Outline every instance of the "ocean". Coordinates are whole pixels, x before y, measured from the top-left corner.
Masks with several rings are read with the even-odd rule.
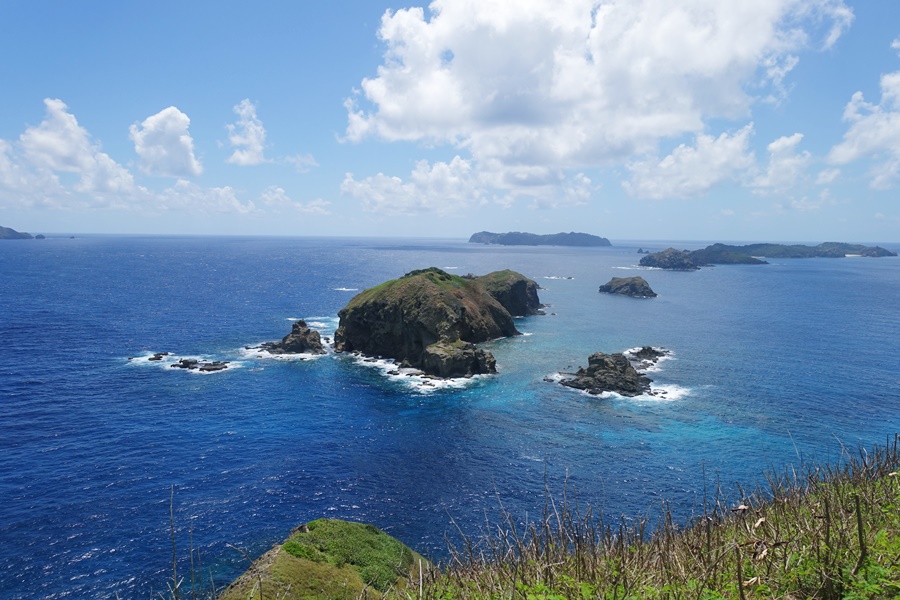
[[[774,259],[764,266],[718,266],[691,273],[639,269],[637,249],[700,248],[707,242],[616,241],[608,248],[504,247],[467,244],[465,240],[118,236],[62,237],[0,244],[0,598],[159,598],[171,576],[173,525],[179,573],[188,576],[191,564],[220,589],[249,566],[241,551],[256,557],[308,520],[329,516],[372,523],[433,559],[445,558],[457,525],[474,535],[503,508],[520,521],[541,515],[548,494],[569,497],[609,518],[639,518],[667,505],[682,523],[701,512],[715,486],[734,497],[764,481],[764,471],[838,462],[859,449],[887,441],[900,430],[900,258]],[[516,320],[523,335],[489,343],[500,373],[440,387],[386,374],[384,366],[333,352],[315,360],[271,359],[246,348],[282,338],[299,318],[329,337],[337,325],[337,313],[357,291],[432,265],[460,275],[512,268],[538,281],[547,314]],[[585,364],[591,352],[618,352],[647,344],[673,353],[649,373],[661,395],[632,398],[590,396],[545,379]],[[643,300],[599,294],[597,288],[613,277],[641,274],[660,297]],[[229,361],[227,370],[202,374],[170,367],[182,357]],[[162,361],[147,360],[157,352],[170,352]]]

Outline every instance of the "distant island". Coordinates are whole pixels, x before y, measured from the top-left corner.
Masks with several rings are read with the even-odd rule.
[[[857,244],[826,242],[816,246],[773,244],[765,243],[737,246],[718,243],[699,250],[691,251],[669,248],[663,251],[645,255],[641,259],[639,265],[670,270],[696,270],[703,266],[718,264],[768,264],[763,258],[842,258],[848,256],[881,257],[897,256],[897,253],[877,246],[871,247]]]
[[[33,239],[33,236],[31,234],[23,232],[19,232],[13,229],[1,226],[0,227],[0,239]]]
[[[542,235],[522,232],[495,233],[483,231],[472,235],[468,241],[472,243],[507,245],[554,246],[594,247],[611,246],[610,241],[606,238],[584,233],[573,232]]]

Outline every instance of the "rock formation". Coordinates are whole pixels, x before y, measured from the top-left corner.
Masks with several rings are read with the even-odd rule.
[[[614,277],[606,284],[599,288],[600,293],[616,294],[628,296],[635,298],[652,298],[658,296],[650,287],[646,280],[639,276],[623,278]]]
[[[325,350],[323,346],[319,332],[311,330],[303,320],[299,320],[294,323],[292,327],[292,331],[279,342],[269,342],[261,344],[260,348],[267,351],[272,354],[325,354]]]
[[[562,385],[586,391],[591,394],[596,395],[606,392],[612,392],[627,396],[636,396],[649,392],[651,380],[637,371],[626,356],[622,353],[608,354],[599,352],[589,356],[587,368],[581,368],[575,373],[559,381]]]
[[[339,313],[340,323],[335,335],[335,350],[339,352],[359,352],[365,355],[395,359],[400,365],[416,368],[436,377],[462,377],[497,372],[493,355],[472,345],[485,341],[519,334],[508,306],[515,312],[534,314],[540,304],[536,296],[537,285],[520,274],[504,271],[473,279],[453,276],[435,267],[411,272],[403,277],[363,291],[352,299]]]
[[[508,270],[497,271],[481,277],[476,277],[475,281],[483,286],[487,292],[513,316],[524,316],[542,314],[540,309],[544,306],[540,303],[538,295],[539,286],[536,282],[516,272]]]

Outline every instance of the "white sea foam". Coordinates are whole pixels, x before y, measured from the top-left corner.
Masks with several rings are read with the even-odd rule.
[[[128,364],[138,366],[147,366],[161,368],[165,370],[187,372],[192,374],[205,375],[212,375],[235,369],[244,367],[245,366],[242,362],[213,357],[206,355],[178,355],[170,353],[165,354],[152,352],[149,352],[143,355],[128,358]],[[173,366],[184,360],[194,360],[198,362],[200,366],[214,362],[222,362],[227,363],[223,368],[213,371],[202,371],[198,368],[190,369],[184,368],[180,368]],[[154,360],[158,356],[160,357]]]
[[[624,351],[623,353],[633,364],[638,371],[642,373],[653,373],[662,371],[662,367],[660,363],[670,360],[674,358],[674,352],[665,348],[657,347],[653,347],[654,350],[666,353],[655,361],[645,360],[639,360],[634,355],[641,350],[641,347],[635,347]]]
[[[478,375],[468,378],[435,379],[427,376],[420,370],[409,368],[400,368],[393,359],[374,358],[359,354],[352,354],[355,363],[359,365],[379,370],[384,377],[393,382],[398,383],[418,393],[426,394],[445,389],[459,389],[467,387],[490,375]]]
[[[263,348],[259,345],[242,348],[238,351],[243,358],[250,360],[278,360],[291,362],[294,361],[298,362],[312,360],[317,360],[327,355],[330,351],[330,347],[325,345],[326,354],[300,353],[274,354]]]
[[[337,288],[333,288],[334,291],[341,291],[345,292],[358,291],[358,288],[339,287]]]
[[[570,276],[545,276],[542,278],[546,279],[551,280],[574,280],[574,277]]]

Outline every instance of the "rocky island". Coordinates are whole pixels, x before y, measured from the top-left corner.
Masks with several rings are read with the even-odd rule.
[[[611,392],[630,397],[651,393],[650,384],[652,380],[638,371],[632,361],[637,361],[640,368],[646,368],[668,354],[668,351],[645,346],[637,350],[626,353],[605,354],[599,351],[588,357],[588,368],[580,367],[576,373],[563,373],[559,382],[565,386],[585,391],[593,395]]]
[[[476,343],[519,334],[512,317],[538,313],[541,307],[535,282],[514,271],[499,271],[480,277],[459,277],[433,267],[411,272],[402,277],[363,291],[352,299],[339,313],[339,326],[335,334],[335,351],[340,352],[358,352],[369,356],[395,359],[401,367],[412,367],[439,378],[465,377],[496,372],[495,358],[488,352],[475,347]]]
[[[590,234],[574,232],[542,235],[522,232],[494,233],[483,231],[474,234],[469,238],[469,243],[508,245],[555,246],[598,247],[612,245],[608,239]]]
[[[599,292],[603,293],[623,295],[635,298],[652,298],[658,296],[650,287],[646,280],[639,276],[624,278],[614,277],[605,285],[600,286]]]
[[[260,345],[259,348],[275,355],[290,354],[326,354],[319,332],[310,329],[304,320],[297,320],[292,327],[292,331],[279,342],[267,342]]]
[[[19,232],[11,228],[0,226],[0,240],[25,239],[33,239],[33,236],[31,234],[23,232]]]
[[[671,270],[695,270],[701,267],[717,264],[768,264],[763,258],[840,258],[848,256],[883,257],[898,255],[878,246],[870,247],[864,245],[832,242],[826,242],[816,246],[773,244],[754,244],[739,246],[716,243],[699,250],[690,251],[671,248],[643,256],[640,261],[641,266],[653,267]]]

